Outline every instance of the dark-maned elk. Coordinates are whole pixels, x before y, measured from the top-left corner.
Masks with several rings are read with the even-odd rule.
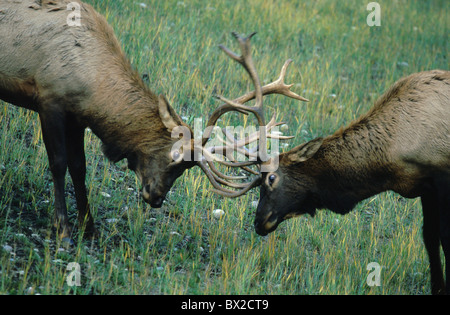
[[[195,165],[200,165],[214,185],[227,184],[228,177],[214,169],[210,171],[206,162],[180,158],[187,153],[171,149],[180,139],[172,136],[172,131],[181,126],[192,132],[182,121],[163,96],[157,96],[149,90],[127,60],[113,31],[104,18],[89,5],[73,0],[35,0],[12,1],[0,0],[0,100],[35,111],[39,114],[44,142],[46,147],[54,183],[55,205],[55,224],[60,238],[70,238],[71,232],[68,220],[64,191],[65,175],[68,167],[73,182],[78,211],[78,223],[85,228],[85,235],[95,235],[94,222],[90,214],[85,185],[86,164],[84,150],[84,131],[87,126],[102,140],[104,153],[111,161],[116,162],[126,158],[130,169],[135,171],[141,182],[143,199],[153,207],[160,207],[168,191],[179,176],[187,169]],[[291,86],[283,82],[287,61],[278,80],[261,88],[261,94],[276,93],[299,99],[305,100],[289,90]],[[228,104],[223,104],[212,114],[208,125],[213,125],[221,115],[232,109]],[[255,97],[255,92],[249,92],[233,101],[239,103],[245,103]],[[76,9],[79,15],[75,24],[70,15],[74,15],[72,8]]]
[[[346,127],[327,137],[315,139],[299,146],[279,156],[279,168],[275,171],[261,174],[260,199],[254,223],[257,234],[265,235],[275,230],[282,221],[306,213],[313,216],[317,209],[327,208],[339,214],[346,214],[360,201],[384,191],[391,190],[407,198],[421,197],[423,212],[423,236],[430,263],[432,294],[450,292],[450,71],[435,70],[413,74],[400,80],[378,100],[370,111]],[[445,253],[446,286],[443,276],[440,258],[440,243]]]

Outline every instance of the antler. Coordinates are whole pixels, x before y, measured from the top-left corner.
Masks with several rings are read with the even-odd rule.
[[[265,123],[263,103],[263,95],[272,94],[279,94],[303,101],[308,101],[308,100],[290,90],[293,84],[288,85],[284,83],[284,78],[288,67],[292,61],[291,59],[287,60],[282,67],[279,78],[271,83],[262,87],[252,59],[251,52],[250,40],[257,33],[253,33],[244,38],[234,32],[232,33],[240,45],[241,55],[236,54],[223,45],[218,46],[231,58],[243,66],[250,76],[254,86],[255,90],[233,100],[230,100],[222,96],[216,97],[225,103],[215,110],[209,119],[200,150],[202,151],[202,160],[197,163],[202,169],[212,184],[216,193],[228,197],[237,197],[242,195],[254,187],[258,186],[261,181],[260,173],[248,168],[248,166],[258,164],[267,160],[267,138],[286,139],[293,138],[289,137],[267,133],[276,126],[283,124],[275,121],[275,114],[268,124]],[[205,148],[206,142],[210,139],[212,132],[212,128],[220,117],[230,111],[237,111],[244,114],[253,113],[258,121],[260,127],[259,130],[243,139],[236,139],[225,130],[224,134],[226,139],[220,139],[224,145]],[[239,183],[230,182],[230,180],[241,180],[246,178],[246,176],[231,176],[221,173],[214,165],[214,161],[229,167],[239,167],[257,176],[251,182]],[[230,152],[237,152],[252,160],[241,162],[236,161]],[[260,150],[250,150],[245,146],[258,140]],[[243,104],[255,98],[255,105],[251,107]],[[220,154],[227,158],[229,161],[216,158],[214,154]],[[239,190],[231,190],[223,187],[222,185],[238,189]]]
[[[238,111],[247,114],[249,110],[251,113],[251,107],[243,105],[245,103],[255,98],[256,94],[258,90],[257,86],[260,87],[261,97],[260,106],[262,109],[262,95],[279,94],[302,101],[309,102],[309,100],[291,91],[290,88],[295,84],[285,84],[284,80],[287,69],[292,62],[292,59],[287,59],[282,68],[278,79],[266,85],[261,88],[258,76],[254,68],[252,59],[250,53],[250,38],[256,34],[256,32],[253,33],[246,38],[240,37],[236,32],[232,32],[233,36],[239,41],[243,55],[245,51],[249,57],[246,58],[251,62],[253,75],[256,76],[258,85],[254,87],[256,91],[252,91],[242,96],[231,101],[227,100],[221,96],[217,97],[225,102],[214,111],[208,120],[207,127],[214,126],[219,118],[224,114],[230,111]],[[218,46],[229,56],[244,66],[247,71],[247,66],[243,64],[245,60],[244,56],[239,56],[222,45]],[[202,144],[204,146],[211,136],[212,131],[210,130],[204,134]],[[249,47],[244,47],[244,51],[242,51],[242,45]],[[249,71],[249,73],[253,79],[252,75]],[[265,124],[260,124],[261,126]]]

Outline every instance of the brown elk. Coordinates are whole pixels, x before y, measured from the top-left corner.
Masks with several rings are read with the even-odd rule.
[[[378,100],[370,111],[346,127],[327,137],[315,139],[299,146],[279,156],[279,168],[275,171],[261,174],[260,198],[254,223],[257,234],[266,235],[275,230],[282,221],[306,213],[313,216],[317,209],[327,208],[336,213],[346,214],[360,201],[384,191],[391,190],[407,198],[421,197],[423,211],[423,236],[430,263],[432,294],[450,292],[450,71],[435,70],[413,74],[400,80]],[[447,282],[445,287],[439,252],[440,243],[444,249]]]
[[[192,132],[190,128],[182,121],[163,96],[156,96],[143,82],[140,76],[132,68],[121,49],[112,29],[103,17],[89,5],[73,0],[26,0],[17,2],[0,0],[0,100],[35,111],[39,114],[44,141],[54,182],[55,206],[55,225],[61,238],[70,238],[71,230],[69,225],[64,193],[65,175],[68,167],[73,182],[78,211],[78,223],[85,228],[85,235],[95,235],[94,222],[90,214],[85,185],[86,164],[84,150],[84,131],[87,126],[102,140],[104,154],[113,162],[127,158],[129,168],[136,172],[142,185],[142,194],[145,201],[153,207],[160,207],[168,191],[179,176],[187,169],[199,164],[217,189],[222,184],[240,187],[229,182],[236,177],[227,177],[202,160],[179,158],[192,153],[171,150],[180,139],[172,136],[172,132],[180,126]],[[260,93],[249,92],[233,101],[242,104],[256,97],[261,98],[265,94],[278,93],[301,100],[305,100],[289,90],[291,86],[283,82],[288,62],[283,67],[279,80],[258,89]],[[79,25],[70,26],[68,22],[68,4],[79,6]],[[219,117],[235,107],[223,103],[211,116],[207,126],[213,126]],[[188,149],[194,149],[194,142],[188,144]],[[206,143],[210,135],[206,135],[202,145]]]

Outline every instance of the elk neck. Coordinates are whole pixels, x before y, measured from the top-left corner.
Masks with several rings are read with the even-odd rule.
[[[170,135],[161,121],[158,110],[158,97],[145,86],[137,73],[129,72],[127,76],[115,74],[120,72],[106,74],[98,81],[91,104],[83,111],[87,124],[102,141],[105,155],[114,162],[121,160],[133,153],[140,152],[147,154],[151,151],[157,152],[158,148],[169,145]]]
[[[357,202],[386,190],[392,190],[407,198],[419,197],[425,190],[430,189],[430,180],[440,174],[448,172],[449,155],[446,146],[449,138],[447,126],[449,117],[448,102],[449,77],[446,71],[434,70],[408,76],[396,82],[393,87],[381,96],[369,112],[334,134],[324,139],[322,145],[313,157],[298,165],[288,167],[285,171],[299,182],[304,179],[309,181],[308,187],[312,187],[313,200],[317,200],[318,207],[326,207],[335,212],[344,213],[350,211]]]
[[[318,206],[327,208],[335,212],[344,214],[350,211],[359,201],[389,189],[394,168],[390,154],[388,149],[392,140],[391,126],[379,122],[370,111],[369,113],[347,127],[340,130],[333,135],[325,138],[321,147],[314,157],[302,163],[302,170],[315,179],[315,188],[313,200],[318,200]]]

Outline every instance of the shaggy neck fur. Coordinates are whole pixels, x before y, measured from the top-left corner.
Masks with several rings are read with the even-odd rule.
[[[408,198],[420,197],[429,187],[431,178],[449,169],[448,136],[447,128],[449,119],[449,93],[450,79],[448,71],[435,70],[413,74],[398,81],[384,94],[380,97],[369,112],[335,134],[324,139],[321,146],[312,158],[297,164],[289,164],[290,154],[295,154],[295,149],[285,154],[288,158],[279,164],[284,167],[283,173],[291,179],[286,182],[294,182],[293,186],[289,184],[290,189],[295,193],[295,187],[305,187],[310,194],[309,199],[310,207],[317,208],[326,207],[335,212],[344,213],[350,211],[357,202],[386,190],[392,190]]]
[[[347,137],[345,131],[342,135],[326,138],[322,147],[317,154],[317,159],[305,162],[305,168],[309,168],[314,173],[320,165],[320,173],[317,177],[317,190],[315,193],[317,200],[320,200],[320,206],[325,207],[335,212],[344,214],[352,210],[355,205],[360,201],[388,189],[391,170],[389,159],[383,150],[383,145],[381,139],[376,137],[373,131],[368,130],[366,126],[360,126],[364,129],[348,131],[349,132],[359,132],[346,142]]]
[[[378,123],[376,118],[372,111],[349,126],[324,139],[323,144],[312,158],[304,162],[293,165],[288,165],[284,173],[291,174],[292,187],[313,187],[305,201],[305,210],[313,214],[316,209],[327,208],[337,213],[344,214],[352,210],[359,201],[389,189],[392,170],[389,154],[386,149],[391,141],[390,126]],[[303,174],[298,177],[294,174]]]
[[[112,91],[98,96],[105,99],[99,100],[95,103],[102,105],[95,107],[96,114],[89,114],[89,125],[96,135],[102,140],[104,153],[111,160],[115,162],[134,154],[139,153],[148,154],[170,144],[170,134],[163,125],[159,116],[157,105],[158,99],[150,90],[131,84],[124,84],[124,82],[116,81],[120,83],[104,82],[104,84],[112,83],[112,87],[102,89]]]

